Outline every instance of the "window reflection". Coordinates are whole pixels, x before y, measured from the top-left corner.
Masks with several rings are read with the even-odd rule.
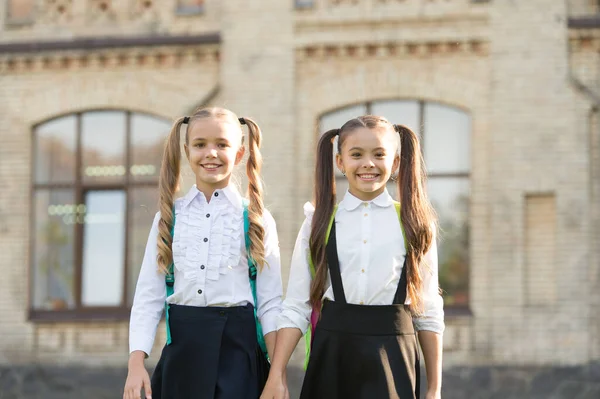
[[[158,210],[158,187],[141,187],[130,190],[128,206],[129,208],[129,215],[128,232],[129,236],[128,245],[128,293],[127,297],[128,305],[132,306],[137,280],[143,259],[149,233],[155,215]]]
[[[86,113],[82,117],[82,166],[81,175],[85,181],[123,181],[126,171],[125,161],[126,131],[126,114],[122,112],[102,111]]]
[[[423,148],[427,167],[430,174],[443,173],[468,173],[470,166],[470,143],[471,125],[470,116],[463,111],[440,104],[429,103],[425,105],[424,122],[425,127]]]
[[[38,183],[57,183],[70,182],[74,181],[75,176],[76,130],[76,116],[69,116],[50,121],[36,128],[35,132],[36,136],[35,143],[35,181]]]
[[[83,242],[82,304],[86,306],[120,306],[123,290],[123,273],[125,250],[125,195],[123,191],[112,190],[110,191],[91,191],[86,193],[85,200],[86,209]]]
[[[130,177],[135,180],[143,180],[156,179],[159,175],[163,152],[165,139],[168,135],[171,127],[169,123],[147,115],[133,115],[131,119],[131,164],[129,169]]]
[[[34,202],[35,231],[34,242],[33,265],[34,263],[32,288],[33,294],[33,306],[38,309],[61,310],[74,307],[74,264],[73,260],[74,248],[74,230],[69,217],[75,209],[73,190],[54,190],[38,190]]]

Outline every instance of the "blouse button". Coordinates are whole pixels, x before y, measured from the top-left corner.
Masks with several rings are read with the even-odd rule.
[[[361,272],[364,273],[365,273],[365,269],[362,269]]]
[[[363,240],[363,243],[366,244],[367,242],[367,240]]]
[[[198,292],[198,294],[202,294],[203,291],[200,289],[196,292]]]
[[[366,213],[363,215],[366,217],[369,215]]]
[[[206,217],[209,218],[210,216],[210,214],[206,214]]]
[[[217,197],[219,196],[219,193],[217,192],[215,192],[214,196]]]
[[[206,269],[205,268],[205,265],[201,265],[200,268],[202,270]]]
[[[368,207],[368,203],[366,202],[364,203],[363,204],[364,207]]]
[[[360,301],[360,305],[364,305],[364,301]]]
[[[208,238],[204,238],[203,240],[204,242],[208,242]]]

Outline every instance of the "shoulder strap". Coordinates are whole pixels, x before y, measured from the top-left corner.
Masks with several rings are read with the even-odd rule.
[[[336,204],[332,213],[327,230],[325,240],[325,244],[327,244],[329,240],[329,238],[331,231],[335,218],[336,212],[337,214],[338,205]],[[314,278],[316,274],[316,270],[310,253],[310,247],[309,250],[308,259],[311,278]]]
[[[248,264],[249,279],[254,302],[254,312],[258,342],[261,349],[267,358],[268,360],[268,353],[261,325],[257,315],[258,302],[257,297],[257,268],[255,263],[250,254],[250,247],[249,226],[250,228],[248,209],[249,202],[247,199],[243,199],[243,207],[244,229],[245,246],[247,254]]]
[[[168,271],[165,276],[166,292],[166,298],[174,294],[174,283],[175,279],[174,274],[174,258],[169,266]],[[171,344],[171,339],[169,317],[169,305],[165,300],[165,311],[166,327],[166,331],[167,345]],[[174,207],[172,211],[173,222],[170,233],[172,242],[173,241],[176,216]]]
[[[396,201],[394,201],[394,205],[397,213],[400,224],[401,229],[404,241],[405,246],[405,250],[408,251],[407,241],[406,236],[403,225],[401,219],[401,203]]]

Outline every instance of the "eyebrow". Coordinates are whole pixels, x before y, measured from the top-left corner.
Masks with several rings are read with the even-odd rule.
[[[349,151],[353,151],[357,150],[360,151],[364,151],[364,149],[359,147],[353,147],[349,149]],[[375,151],[380,151],[383,150],[383,151],[387,150],[383,147],[378,147],[372,150]]]
[[[207,141],[207,139],[202,137],[197,137],[193,139],[192,142],[201,141]],[[228,142],[230,141],[226,138],[218,138],[214,141],[219,141]]]

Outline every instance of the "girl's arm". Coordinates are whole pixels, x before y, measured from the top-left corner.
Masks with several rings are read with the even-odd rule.
[[[144,388],[147,398],[151,398],[150,378],[144,366],[144,360],[150,353],[154,342],[156,330],[163,310],[166,296],[165,276],[158,272],[157,255],[157,244],[159,213],[154,219],[147,243],[146,249],[136,288],[131,314],[129,339],[130,347],[130,355],[128,365],[128,374],[124,390],[123,399],[139,398],[141,389]]]
[[[130,346],[130,353],[137,351],[143,351],[147,357],[150,353],[153,345],[158,324],[162,314],[166,297],[165,275],[158,271],[157,256],[157,248],[158,226],[160,216],[157,212],[150,231],[144,256],[136,287],[130,320],[129,340]]]
[[[271,399],[288,398],[285,374],[286,367],[294,350],[303,334],[307,331],[310,323],[311,307],[309,302],[310,286],[311,279],[308,260],[309,250],[309,241],[311,219],[314,209],[308,203],[305,207],[306,218],[298,235],[293,253],[286,297],[283,303],[283,309],[278,321],[278,330],[275,348],[275,353],[272,359],[271,368],[268,381],[261,398]]]
[[[439,397],[441,388],[442,358],[444,319],[443,300],[439,292],[438,271],[438,262],[436,238],[434,233],[431,247],[424,257],[421,266],[421,271],[423,279],[423,314],[418,317],[413,318],[414,325],[418,333],[420,343],[424,357],[428,382],[427,399]]]
[[[426,366],[427,382],[427,399],[433,398],[437,398],[441,391],[442,369],[442,335],[429,331],[419,331],[418,335]]]
[[[275,220],[269,212],[265,210],[263,216],[263,220],[265,232],[264,242],[266,263],[261,271],[258,272],[257,279],[257,299],[258,303],[257,314],[261,324],[269,356],[272,359],[274,355],[277,325],[277,318],[281,312],[282,294],[281,267],[279,244]]]

